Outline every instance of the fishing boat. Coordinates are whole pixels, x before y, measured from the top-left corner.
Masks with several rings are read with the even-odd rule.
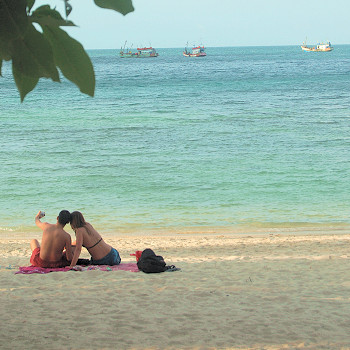
[[[330,42],[329,41],[325,43],[320,43],[313,47],[310,47],[306,45],[306,41],[301,45],[301,49],[304,51],[311,52],[329,52],[333,50],[333,47],[332,47]]]
[[[126,41],[124,47],[125,48],[121,48],[120,53],[120,57],[123,58],[143,58],[154,57],[158,57],[159,55],[153,47],[147,47],[137,48],[137,50],[136,52],[131,49],[132,48],[125,49],[126,43]]]
[[[186,57],[205,57],[206,55],[204,46],[202,46],[198,45],[200,46],[194,46],[191,50],[190,52],[186,45],[184,52],[183,50],[183,55]]]
[[[159,55],[153,47],[144,47],[142,48],[137,48],[137,53],[138,57],[158,57]]]
[[[120,57],[123,58],[134,58],[138,55],[134,52],[133,52],[129,49],[125,51],[122,48],[120,52]]]

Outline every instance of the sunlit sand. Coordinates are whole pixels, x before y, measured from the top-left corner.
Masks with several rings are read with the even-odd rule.
[[[28,241],[24,239],[1,238],[0,301],[2,305],[0,335],[3,349],[229,349],[350,349],[348,326],[350,311],[350,263],[349,256],[350,230],[345,230],[340,234],[285,234],[237,235],[219,234],[197,235],[111,236],[105,240],[119,249],[123,262],[135,261],[129,253],[149,247],[164,257],[167,263],[180,267],[181,271],[150,275],[139,272],[113,271],[56,272],[47,274],[17,275],[18,266],[28,265],[30,253]]]

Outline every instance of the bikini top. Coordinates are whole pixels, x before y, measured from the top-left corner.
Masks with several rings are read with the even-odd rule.
[[[83,245],[83,247],[87,248],[85,249],[90,249],[94,247],[99,244],[102,240],[102,236],[100,239],[101,240],[98,240],[95,244],[90,247],[87,247]]]

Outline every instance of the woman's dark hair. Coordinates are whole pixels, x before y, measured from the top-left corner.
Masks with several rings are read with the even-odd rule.
[[[77,211],[75,211],[70,214],[70,223],[73,230],[76,230],[77,228],[84,227],[86,224],[86,222],[81,212]]]
[[[69,221],[70,223],[71,217],[71,216],[70,212],[66,210],[62,210],[59,214],[58,218],[58,222],[62,225],[65,226]]]

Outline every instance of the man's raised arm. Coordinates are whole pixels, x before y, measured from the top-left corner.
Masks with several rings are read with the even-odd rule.
[[[39,211],[35,217],[35,222],[38,227],[42,229],[44,229],[44,226],[48,223],[44,223],[40,221],[41,218],[45,216],[45,214],[43,212]]]

